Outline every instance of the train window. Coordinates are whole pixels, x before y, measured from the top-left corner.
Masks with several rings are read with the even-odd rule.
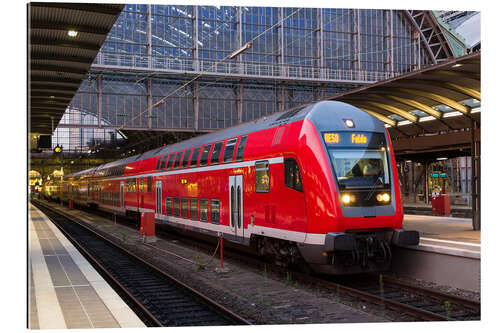
[[[169,216],[173,215],[172,214],[172,197],[166,197],[166,214]]]
[[[177,169],[179,168],[182,152],[177,152],[174,162],[173,169]]]
[[[175,216],[180,216],[180,204],[179,197],[174,197],[173,200],[174,211],[173,214]]]
[[[144,191],[144,178],[141,177],[140,180],[140,192],[143,193]]]
[[[238,162],[243,160],[243,155],[246,143],[248,137],[246,136],[242,136],[238,144],[236,155],[236,161]]]
[[[221,141],[216,143],[215,143],[213,148],[210,160],[210,164],[212,165],[219,164],[220,162],[220,156],[222,151],[223,141]]]
[[[255,162],[255,191],[264,193],[265,192],[269,192],[270,185],[269,172],[269,162],[267,161],[257,161],[259,162]]]
[[[152,193],[152,177],[150,176],[148,177],[147,178],[147,191],[148,193]]]
[[[197,162],[201,148],[202,147],[195,147],[191,155],[190,166],[189,164],[190,168],[198,167],[197,166]]]
[[[209,221],[208,220],[208,199],[201,198],[200,201],[200,221],[205,222]]]
[[[188,198],[183,198],[185,197],[181,198],[181,216],[184,218],[188,218]]]
[[[168,157],[168,154],[167,154],[163,156],[161,162],[160,166],[160,170],[163,170],[167,161]]]
[[[211,144],[206,144],[208,145],[204,145],[201,154],[199,164],[200,168],[202,166],[206,166],[208,162],[208,158],[211,146]]]
[[[160,167],[160,163],[163,157],[164,156],[160,156],[157,161],[156,168],[157,171]]]
[[[299,166],[295,159],[291,158],[286,158],[284,162],[285,178],[285,184],[286,186],[298,191],[302,192],[302,184]]]
[[[188,167],[189,160],[190,154],[190,150],[185,148],[184,153],[182,160],[182,167],[183,169]]]
[[[220,201],[217,199],[211,199],[211,204],[210,211],[211,219],[210,217],[211,223],[218,224],[219,224],[220,220]]]
[[[234,154],[234,151],[237,140],[235,137],[234,139],[232,139],[228,140],[224,149],[223,158],[223,163],[228,163],[232,162]]]
[[[197,198],[191,198],[190,201],[190,216],[191,220],[198,220],[198,203]]]
[[[172,168],[174,158],[175,154],[175,152],[169,154],[169,157],[166,169],[169,170],[173,169]]]

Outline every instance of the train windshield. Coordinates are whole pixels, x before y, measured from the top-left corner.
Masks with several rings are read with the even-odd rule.
[[[345,189],[368,188],[387,188],[390,184],[389,169],[386,148],[382,147],[379,149],[328,149],[333,162],[334,172],[337,178],[341,190]]]

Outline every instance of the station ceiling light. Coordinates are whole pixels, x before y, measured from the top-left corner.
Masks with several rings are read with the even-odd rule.
[[[67,35],[68,33],[68,36],[73,38],[77,36],[78,35],[78,31],[71,29],[69,29]]]

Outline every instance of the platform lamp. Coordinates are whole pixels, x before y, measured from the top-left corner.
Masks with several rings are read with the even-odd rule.
[[[60,183],[61,188],[60,193],[62,193],[62,189],[63,173],[63,155],[62,153],[63,149],[63,145],[59,146],[59,144],[58,143],[54,149],[54,153],[59,154],[60,161],[61,185]],[[60,198],[60,202],[62,206],[63,205],[62,198]]]

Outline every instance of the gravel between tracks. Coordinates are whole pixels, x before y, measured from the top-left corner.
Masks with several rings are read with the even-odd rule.
[[[344,299],[333,294],[302,285],[286,276],[280,276],[240,264],[231,259],[225,259],[224,266],[227,272],[216,272],[219,265],[218,255],[213,259],[204,251],[184,246],[177,240],[158,239],[155,243],[145,244],[140,234],[131,228],[120,224],[115,225],[108,220],[79,211],[73,210],[71,213],[86,221],[89,226],[104,236],[118,240],[121,245],[194,288],[198,290],[247,319],[256,324],[334,323],[361,323],[386,321],[380,314],[379,309],[372,309],[364,303]],[[189,260],[207,265],[198,265],[170,254],[164,251],[172,252]]]

